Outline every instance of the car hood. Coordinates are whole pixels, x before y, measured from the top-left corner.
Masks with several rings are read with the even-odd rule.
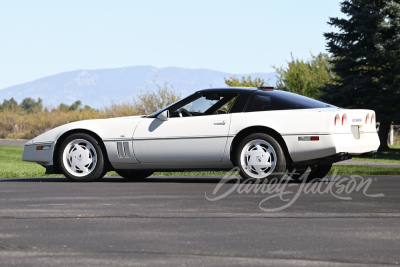
[[[36,137],[25,144],[26,145],[48,143],[55,143],[63,135],[71,131],[79,131],[92,133],[98,136],[103,140],[112,139],[131,139],[133,135],[134,130],[138,123],[146,116],[130,116],[128,117],[123,117],[104,119],[98,119],[78,121],[70,123],[57,127],[46,132]]]

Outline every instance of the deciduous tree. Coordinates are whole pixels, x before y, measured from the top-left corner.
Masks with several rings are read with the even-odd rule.
[[[133,105],[139,114],[148,115],[181,99],[181,95],[173,90],[173,86],[172,88],[166,81],[163,86],[156,84],[159,90],[155,91],[148,91],[137,95],[134,101]]]
[[[291,61],[288,61],[286,67],[274,67],[278,74],[277,89],[288,91],[309,97],[316,99],[318,99],[322,93],[319,89],[324,86],[333,82],[332,78],[334,77],[332,70],[332,65],[329,61],[329,56],[321,52],[319,55],[315,56],[311,54],[311,59],[307,61],[296,59],[291,55]]]
[[[26,97],[28,98],[24,98],[20,105],[19,105],[22,110],[28,113],[34,113],[42,111],[43,107],[42,99],[40,98],[37,99],[39,100],[36,100],[30,97]]]
[[[229,78],[224,78],[225,82],[225,84],[229,86],[230,87],[261,87],[266,86],[266,84],[264,80],[258,77],[254,78],[254,79],[250,76],[246,77],[244,76],[240,79],[234,76],[233,76]]]

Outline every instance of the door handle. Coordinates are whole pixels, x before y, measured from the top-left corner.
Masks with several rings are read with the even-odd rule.
[[[225,121],[221,120],[219,121],[214,121],[214,125],[225,125]]]

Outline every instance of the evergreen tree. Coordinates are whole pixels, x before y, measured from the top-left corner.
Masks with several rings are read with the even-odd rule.
[[[328,24],[338,28],[338,32],[325,33],[328,51],[332,53],[334,66],[333,70],[338,77],[335,84],[329,85],[322,89],[326,93],[320,97],[323,101],[347,108],[361,108],[372,109],[376,111],[377,119],[380,123],[379,135],[381,143],[380,150],[388,149],[387,142],[388,132],[392,121],[399,121],[400,85],[400,0],[346,0],[341,3],[341,10],[348,18],[330,18]]]

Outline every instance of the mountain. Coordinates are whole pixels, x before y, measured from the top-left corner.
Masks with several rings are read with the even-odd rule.
[[[200,89],[214,87],[227,87],[224,83],[224,77],[228,78],[234,75],[238,77],[246,76],[259,77],[267,81],[269,85],[275,85],[276,81],[275,73],[264,73],[234,74],[205,69],[192,69],[172,67],[162,68],[158,68],[151,66],[133,66],[133,67],[93,70],[80,70],[62,73],[46,77],[29,82],[13,86],[0,90],[0,100],[14,97],[18,102],[27,97],[38,98],[42,98],[45,106],[55,107],[62,103],[71,104],[77,100],[81,100],[84,105],[88,105],[96,108],[100,108],[108,106],[112,103],[120,103],[124,101],[131,101],[138,94],[145,91],[157,89],[157,84],[163,86],[164,82],[168,82],[168,84],[173,86],[174,90],[181,93],[183,97],[188,95]]]

